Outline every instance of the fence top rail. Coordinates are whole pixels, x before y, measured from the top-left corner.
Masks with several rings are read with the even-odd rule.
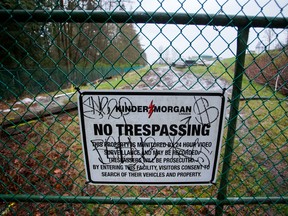
[[[175,24],[198,25],[223,26],[242,27],[258,27],[281,28],[288,28],[288,17],[260,17],[237,15],[215,14],[205,14],[183,13],[147,12],[138,12],[110,11],[109,12],[90,10],[55,10],[51,11],[47,10],[2,10],[0,12],[0,23],[3,23],[11,21],[24,22],[96,22],[103,23],[101,22],[132,23],[142,23],[165,24]]]

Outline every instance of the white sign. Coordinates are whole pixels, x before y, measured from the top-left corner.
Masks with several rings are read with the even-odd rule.
[[[223,92],[159,91],[84,91],[79,94],[79,115],[82,137],[87,180],[89,183],[102,184],[161,185],[215,184],[219,157],[224,117],[227,98]]]

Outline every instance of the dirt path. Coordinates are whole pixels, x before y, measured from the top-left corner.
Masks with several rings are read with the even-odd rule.
[[[146,86],[137,86],[137,89],[141,89],[146,90],[150,89],[157,90],[193,90],[197,91],[202,90],[211,90],[215,91],[216,90],[221,91],[225,88],[229,88],[229,84],[225,81],[220,79],[215,79],[212,75],[203,77],[198,76],[200,75],[193,74],[193,71],[184,72],[174,67],[170,68],[168,66],[164,66],[156,69],[152,70],[144,77],[143,81],[145,82]]]

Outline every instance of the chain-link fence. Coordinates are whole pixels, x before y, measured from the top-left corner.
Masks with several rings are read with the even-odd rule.
[[[13,1],[5,0],[0,2],[0,120],[1,124],[0,161],[0,211],[2,215],[171,215],[287,215],[288,189],[287,109],[288,75],[288,6],[286,0],[262,1],[195,1],[97,0]],[[92,89],[131,90],[196,90],[207,91],[227,89],[229,97],[223,142],[216,185],[171,186],[89,185],[86,181],[80,133],[75,86],[79,90]]]

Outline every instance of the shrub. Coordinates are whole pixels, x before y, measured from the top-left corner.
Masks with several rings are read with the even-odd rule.
[[[287,84],[288,78],[288,56],[287,54],[288,50],[287,46],[281,50],[276,50],[270,51],[252,58],[252,62],[247,68],[246,73],[249,79],[253,80],[260,84],[264,85],[268,85],[276,91],[280,91],[283,95],[288,95],[288,82]]]

